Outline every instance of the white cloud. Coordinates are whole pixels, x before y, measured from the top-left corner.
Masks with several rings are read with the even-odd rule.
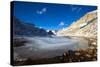
[[[47,11],[47,8],[43,8],[42,11],[45,12]]]
[[[38,27],[41,29],[42,29],[42,27]]]
[[[72,12],[76,10],[78,10],[76,9],[78,8],[73,5],[71,5],[71,8]]]
[[[41,10],[37,10],[37,14],[42,14],[46,12],[47,10],[47,8],[42,8]]]
[[[37,11],[37,14],[43,14],[43,12],[41,11]]]
[[[77,13],[81,11],[80,10],[83,8],[79,7],[78,7],[71,5],[71,8],[72,12],[76,11]]]
[[[82,8],[80,7],[77,11],[78,14],[80,12]]]
[[[77,7],[72,7],[72,11],[78,10],[77,9]]]
[[[60,22],[59,25],[60,26],[64,26],[66,24],[64,22]]]

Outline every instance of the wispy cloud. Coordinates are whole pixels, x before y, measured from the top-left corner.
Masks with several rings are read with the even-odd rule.
[[[77,9],[77,7],[72,7],[72,11],[78,10]]]
[[[38,13],[36,14],[42,14],[46,12],[47,10],[47,8],[43,8],[40,10],[35,11]]]
[[[77,7],[76,7],[72,5],[70,6],[71,8],[72,13],[73,11],[77,10]]]
[[[80,12],[82,8],[80,8],[82,7],[78,8],[77,13],[79,13]]]
[[[63,21],[59,23],[59,26],[64,26],[65,24]]]
[[[42,27],[38,27],[41,29],[42,29]]]
[[[43,8],[42,11],[42,12],[46,12],[47,10],[47,8]]]
[[[76,11],[78,14],[80,12],[82,8],[80,7],[78,7],[71,5],[71,9],[73,13],[74,12]]]

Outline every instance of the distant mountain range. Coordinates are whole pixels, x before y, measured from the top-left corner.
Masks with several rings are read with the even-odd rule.
[[[97,35],[97,10],[96,10],[89,12],[85,14],[85,15],[75,22],[70,25],[70,26],[65,29],[60,30],[57,32],[57,36],[78,36],[91,37],[96,37]]]
[[[78,20],[70,25],[71,26],[64,28],[66,29],[58,30],[57,32],[52,30],[46,30],[42,28],[36,27],[35,24],[27,23],[24,22],[18,19],[14,16],[13,19],[13,23],[12,21],[13,25],[13,33],[14,35],[23,36],[46,36],[50,35],[65,36],[78,36],[89,37],[93,37],[93,38],[97,36],[97,11],[95,10],[96,11],[92,11],[87,13],[82,17]]]
[[[26,23],[22,21],[21,21],[15,17],[13,17],[13,33],[14,35],[23,36],[44,36],[53,35],[53,32],[52,31],[48,31],[48,32],[44,29],[36,27],[35,25],[30,23]]]

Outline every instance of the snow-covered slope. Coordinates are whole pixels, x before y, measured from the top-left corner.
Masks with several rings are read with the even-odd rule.
[[[90,12],[86,14],[78,20],[70,25],[69,27],[63,30],[58,31],[57,34],[59,36],[80,36],[89,37],[93,37],[93,38],[97,36],[97,10]]]

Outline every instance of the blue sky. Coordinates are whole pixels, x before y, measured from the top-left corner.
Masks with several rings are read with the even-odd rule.
[[[89,6],[77,5],[65,4],[67,5],[59,4],[53,4],[41,3],[25,2],[21,2],[15,1],[14,4],[14,16],[20,20],[26,23],[30,23],[34,24],[38,27],[51,30],[57,30],[68,27],[68,26],[77,20],[81,17],[85,15],[86,13],[97,9],[97,7],[95,6]]]

